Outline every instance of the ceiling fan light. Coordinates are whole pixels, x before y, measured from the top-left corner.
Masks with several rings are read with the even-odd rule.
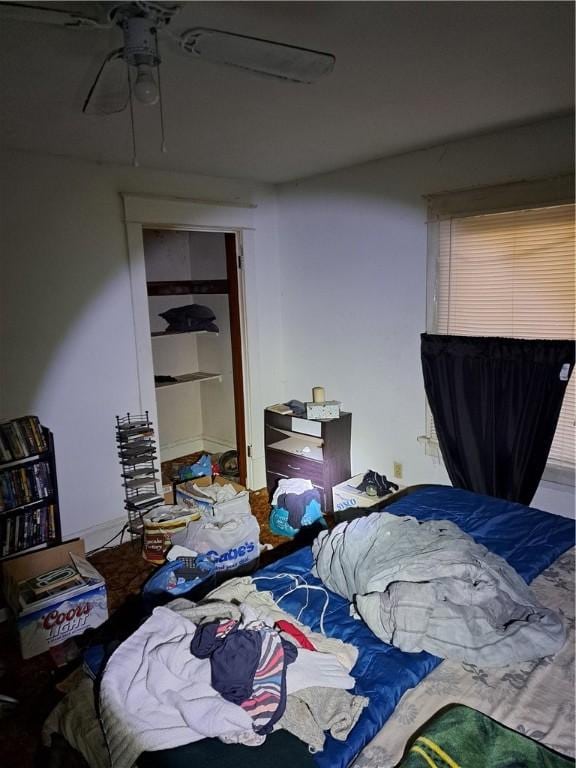
[[[146,65],[139,65],[137,68],[137,76],[133,88],[134,95],[137,100],[143,104],[148,105],[153,105],[157,103],[159,98],[159,92],[157,84],[152,74],[151,67]]]
[[[334,67],[335,59],[331,54],[241,35],[204,28],[195,28],[183,33],[180,39],[181,46],[186,52],[211,62],[225,64],[277,78],[302,83],[311,83],[332,71]]]

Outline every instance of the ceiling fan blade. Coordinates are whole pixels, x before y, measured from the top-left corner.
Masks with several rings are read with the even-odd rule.
[[[334,70],[335,57],[331,54],[243,35],[206,28],[195,28],[182,33],[179,38],[180,47],[187,53],[210,62],[232,66],[267,76],[299,83],[312,83]]]
[[[111,27],[112,23],[97,14],[93,15],[50,7],[46,5],[39,5],[19,3],[0,2],[0,18],[31,23],[40,23],[70,27]],[[93,3],[85,3],[87,7],[98,5]]]
[[[90,89],[83,105],[82,112],[89,115],[105,115],[122,112],[128,104],[130,95],[127,64],[123,58],[123,49],[118,49],[111,52],[106,58],[102,64]]]

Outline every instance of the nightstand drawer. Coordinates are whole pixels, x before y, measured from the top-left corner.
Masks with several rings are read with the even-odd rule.
[[[311,480],[312,484],[324,487],[324,469],[323,462],[319,462],[307,459],[297,455],[293,455],[271,449],[266,450],[266,468],[268,472],[291,478],[299,477]]]

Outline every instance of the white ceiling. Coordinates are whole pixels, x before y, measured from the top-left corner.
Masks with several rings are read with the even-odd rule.
[[[168,153],[161,154],[157,108],[137,106],[136,125],[140,166],[276,182],[294,179],[513,124],[525,123],[573,110],[574,5],[569,2],[308,2],[188,2],[173,22],[174,31],[202,25],[330,52],[337,57],[334,73],[311,86],[263,79],[251,74],[190,59],[172,47],[164,48],[162,71]],[[132,158],[128,113],[97,118],[80,113],[84,97],[107,51],[122,44],[119,30],[67,29],[35,23],[2,21],[0,34],[2,144],[16,148],[77,156],[101,162],[129,164]]]

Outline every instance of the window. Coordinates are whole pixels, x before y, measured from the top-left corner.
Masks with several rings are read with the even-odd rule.
[[[576,297],[575,286],[575,209],[572,192],[573,176],[559,179],[430,198],[428,331],[434,333],[461,335],[564,339],[574,338]],[[574,469],[576,402],[576,377],[572,374],[548,460],[549,465],[570,470]],[[437,441],[432,419],[428,411],[428,438]]]

